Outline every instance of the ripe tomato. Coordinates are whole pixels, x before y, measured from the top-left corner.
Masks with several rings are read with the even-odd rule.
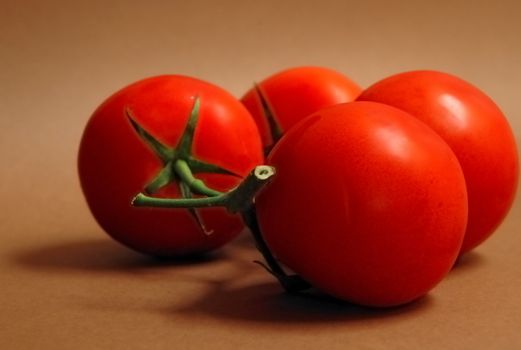
[[[233,187],[256,165],[263,161],[261,140],[254,122],[248,112],[240,102],[221,88],[199,80],[182,76],[166,75],[141,80],[117,92],[109,98],[94,112],[85,129],[79,150],[78,165],[80,179],[83,191],[92,214],[103,229],[116,240],[140,252],[160,256],[173,256],[204,252],[219,247],[237,235],[244,227],[239,217],[230,215],[221,208],[209,208],[198,211],[185,209],[137,208],[131,206],[132,198],[142,190],[158,197],[190,197],[198,194],[180,182],[172,160],[183,159],[195,167],[193,171],[197,178],[216,190],[226,191]],[[184,153],[180,151],[182,135],[193,133],[193,138],[183,145]],[[185,126],[195,120],[191,128]]]
[[[265,146],[271,146],[279,136],[274,134],[283,133],[300,120],[319,109],[341,103],[353,101],[361,92],[361,88],[347,77],[333,70],[325,68],[305,66],[285,70],[271,76],[258,84],[257,88],[253,88],[244,95],[241,100],[253,116],[256,122]]]
[[[467,230],[461,252],[462,254],[474,248],[491,235],[507,214],[515,197],[519,169],[517,150],[513,133],[505,117],[493,101],[474,86],[452,75],[433,71],[414,71],[395,75],[376,83],[363,92],[357,100],[381,102],[404,110],[425,123],[438,133],[450,146],[458,158],[463,169],[467,185],[469,204],[469,216]]]
[[[364,305],[389,306],[405,303],[424,295],[440,281],[452,267],[460,249],[467,221],[467,199],[464,177],[457,159],[447,144],[432,130],[403,111],[382,104],[367,102],[354,102],[330,107],[313,114],[292,128],[279,142],[268,157],[268,164],[275,166],[277,173],[272,182],[257,196],[256,203],[259,223],[265,239],[275,256],[285,265],[316,287],[336,297]]]

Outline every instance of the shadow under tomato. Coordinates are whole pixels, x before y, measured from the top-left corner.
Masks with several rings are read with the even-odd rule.
[[[472,269],[476,268],[482,265],[485,261],[483,255],[475,251],[471,251],[458,258],[452,269],[451,273],[460,272],[465,270]]]
[[[52,270],[78,270],[97,271],[101,272],[105,271],[124,270],[140,268],[150,268],[169,267],[183,265],[192,265],[210,263],[215,260],[220,258],[223,252],[218,252],[174,259],[158,258],[148,256],[135,252],[108,239],[95,239],[81,241],[62,243],[51,245],[45,245],[29,248],[16,254],[14,258],[17,263],[28,268]]]
[[[203,289],[202,295],[180,306],[177,302],[175,307],[162,307],[159,312],[168,315],[185,314],[190,315],[205,315],[213,318],[265,323],[282,323],[297,324],[330,321],[354,321],[411,315],[427,309],[432,305],[432,298],[428,296],[404,306],[384,309],[368,308],[353,305],[316,292],[291,295],[284,292],[275,280],[265,282],[246,284],[244,278],[249,277],[262,276],[266,273],[262,268],[241,256],[233,256],[230,267],[217,275],[192,274],[188,271],[176,271],[176,278],[187,282],[200,284]],[[16,263],[28,269],[58,272],[84,271],[104,273],[117,271],[133,273],[146,269],[171,268],[177,266],[185,266],[210,264],[227,256],[226,249],[200,256],[180,259],[157,259],[134,252],[108,239],[94,239],[81,241],[31,247],[17,253],[13,257]],[[232,244],[236,247],[250,248],[250,242],[245,238]]]
[[[230,244],[231,245],[236,247],[243,248],[249,250],[256,250],[255,245],[255,243],[251,233],[250,233],[248,229],[245,229],[244,231],[240,233],[238,237],[233,240]]]
[[[432,300],[431,296],[426,296],[416,301],[403,306],[387,308],[372,308],[359,306],[342,301],[315,291],[292,295],[285,293],[275,281],[238,287],[227,287],[228,282],[224,281],[222,283],[216,284],[206,294],[190,304],[180,308],[174,308],[162,311],[174,314],[182,313],[197,314],[203,314],[216,318],[223,318],[235,320],[268,323],[313,323],[343,321],[357,321],[378,318],[396,317],[402,315],[408,315],[422,311],[431,306]]]

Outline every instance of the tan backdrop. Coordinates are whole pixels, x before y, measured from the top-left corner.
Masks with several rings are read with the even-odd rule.
[[[0,237],[0,349],[214,349],[241,348],[356,349],[521,349],[521,238],[519,234],[521,207],[517,205],[492,239],[468,256],[427,298],[406,307],[381,312],[286,296],[262,269],[250,262],[258,257],[246,236],[206,261],[158,264],[114,243],[97,227],[82,198],[75,166],[77,148],[83,127],[94,108],[113,91],[139,78],[164,73],[180,73],[212,81],[238,95],[267,75],[287,67],[306,64],[329,66],[350,76],[364,86],[398,71],[426,68],[448,71],[471,81],[491,95],[507,114],[519,141],[521,126],[521,26],[519,1],[193,1],[60,1],[0,0]]]

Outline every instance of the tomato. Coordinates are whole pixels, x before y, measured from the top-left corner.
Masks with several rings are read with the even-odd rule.
[[[274,256],[281,262],[314,286],[331,295],[355,303],[373,306],[391,306],[409,302],[425,294],[439,282],[451,269],[461,247],[467,220],[467,201],[465,181],[459,162],[449,147],[435,132],[403,111],[382,104],[369,102],[354,102],[326,108],[313,114],[296,125],[282,138],[269,155],[267,162],[278,170],[274,179],[256,198],[258,220],[265,239]]]
[[[458,158],[463,169],[468,190],[469,208],[468,226],[461,252],[462,254],[476,247],[492,234],[508,213],[515,196],[519,172],[517,149],[512,131],[504,115],[492,100],[474,86],[452,75],[434,71],[413,71],[392,76],[374,84],[363,92],[357,100],[381,102],[404,110],[425,123],[438,133],[450,146]]]
[[[253,88],[244,95],[241,100],[253,116],[259,129],[265,146],[271,146],[279,136],[296,123],[310,114],[326,107],[341,103],[353,101],[361,92],[361,88],[349,78],[333,70],[321,67],[305,66],[288,69],[277,73],[269,77],[258,84],[258,88]]]
[[[206,252],[221,246],[236,236],[244,228],[239,216],[231,215],[221,208],[188,209],[136,208],[131,205],[132,198],[138,193],[144,191],[156,197],[190,197],[199,195],[196,190],[181,182],[176,166],[181,164],[180,159],[186,164],[192,164],[195,177],[218,191],[226,191],[232,188],[256,165],[263,161],[261,141],[253,119],[241,103],[226,91],[214,85],[189,77],[173,75],[164,75],[141,80],[122,89],[107,99],[93,114],[84,131],[79,151],[78,166],[81,185],[90,210],[101,227],[116,240],[142,253],[160,256],[176,256]],[[186,152],[180,152],[182,135],[193,135],[182,147]],[[197,123],[188,127],[190,121]]]

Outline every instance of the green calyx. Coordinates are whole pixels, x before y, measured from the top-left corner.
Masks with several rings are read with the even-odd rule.
[[[266,156],[269,153],[278,140],[282,137],[283,133],[282,129],[268,101],[268,99],[259,84],[255,83],[254,85],[254,89],[259,99],[263,113],[263,115],[267,122],[269,127],[270,133],[272,140],[271,144],[265,146],[264,152]]]
[[[188,120],[182,135],[179,140],[176,146],[172,148],[162,143],[140,125],[129,108],[125,110],[127,116],[132,126],[140,138],[154,153],[161,161],[163,165],[162,169],[156,174],[148,184],[146,184],[141,195],[152,195],[169,184],[174,183],[178,185],[181,197],[178,199],[195,200],[194,195],[201,195],[212,197],[221,195],[222,193],[206,186],[204,182],[194,176],[194,174],[203,173],[212,173],[239,176],[230,171],[214,164],[208,163],[196,158],[193,154],[192,146],[199,116],[200,104],[200,99],[196,97]],[[212,230],[207,229],[197,209],[192,207],[186,207],[190,214],[195,220],[202,231],[206,234],[211,234]]]

